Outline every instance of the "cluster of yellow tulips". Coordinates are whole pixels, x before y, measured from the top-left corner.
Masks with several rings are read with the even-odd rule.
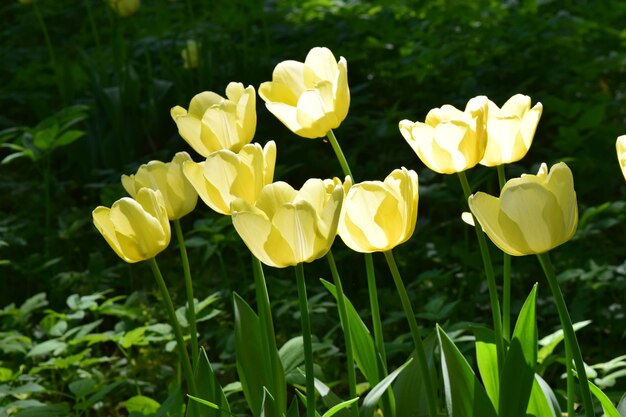
[[[233,82],[226,87],[226,97],[207,91],[193,97],[187,109],[176,105],[170,112],[181,136],[205,161],[196,162],[185,152],[177,153],[171,162],[153,161],[140,167],[134,175],[122,176],[122,184],[132,198],[122,198],[110,207],[97,207],[93,212],[94,224],[115,252],[126,262],[136,262],[153,258],[168,246],[171,234],[169,220],[175,221],[194,210],[198,197],[215,212],[231,216],[234,227],[253,255],[267,266],[282,268],[312,261],[327,255],[337,234],[349,248],[361,253],[386,252],[408,240],[414,232],[418,211],[418,177],[415,171],[404,168],[395,169],[382,181],[355,182],[333,132],[347,116],[350,103],[346,60],[342,57],[337,61],[330,49],[317,47],[309,52],[304,62],[284,61],[275,67],[271,81],[260,84],[259,93],[269,111],[294,133],[305,138],[328,137],[342,167],[345,179],[308,179],[298,191],[283,181],[274,182],[274,168],[277,155],[276,144],[271,140],[263,146],[252,142],[257,127],[255,87]],[[569,240],[576,231],[578,215],[572,171],[561,161],[549,168],[543,163],[536,175],[526,175],[505,181],[503,165],[521,160],[530,148],[543,108],[540,102],[532,106],[530,97],[517,93],[500,108],[485,96],[473,97],[462,111],[448,104],[431,110],[423,122],[400,121],[399,128],[401,134],[426,167],[443,174],[459,174],[472,215],[463,216],[468,223],[474,224],[480,242],[483,230],[495,245],[508,255],[543,254]],[[498,168],[501,190],[499,198],[480,192],[472,194],[463,172],[479,164]],[[501,319],[488,252],[482,251],[489,282],[496,334],[501,343]],[[618,157],[626,178],[626,135],[617,141]],[[573,352],[580,379],[585,380],[584,367]],[[566,328],[566,340],[573,350],[576,338]],[[571,325],[561,315],[563,328]],[[416,347],[422,343],[414,333]],[[434,404],[429,412],[436,413]]]

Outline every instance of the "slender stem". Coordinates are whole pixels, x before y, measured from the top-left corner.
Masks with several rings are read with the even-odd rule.
[[[379,355],[378,367],[380,379],[377,383],[387,376],[386,350],[385,348],[378,298],[378,292],[377,288],[373,261],[373,257],[371,253],[365,253],[364,256],[366,268],[366,273],[368,286],[368,290],[373,329],[374,333],[374,342]],[[395,416],[395,402],[392,389],[388,389],[386,394],[383,398],[383,415],[388,416]]]
[[[475,226],[474,228],[476,233],[480,249],[488,285],[492,314],[497,352],[498,368],[500,370],[504,363],[504,348],[503,343],[501,315],[494,272],[487,243],[482,228],[476,218],[472,215]],[[471,194],[471,189],[464,172],[459,172],[458,174],[464,193],[466,202]]]
[[[346,349],[347,374],[350,399],[357,397],[356,384],[356,380],[352,342],[349,322],[342,284],[337,268],[332,251],[329,251],[326,256],[331,270],[331,273],[336,290],[338,311],[339,311],[340,320],[343,330]],[[357,402],[350,406],[352,415],[355,417],[359,417],[358,406]]]
[[[507,342],[510,338],[511,330],[510,316],[511,292],[511,257],[508,253],[503,253],[503,309],[502,313],[503,317],[502,322],[503,332],[503,336]],[[501,191],[506,182],[506,177],[504,165],[498,165],[497,167],[498,179],[500,189]]]
[[[580,387],[581,388],[585,414],[586,417],[594,417],[594,410],[586,372],[581,352],[564,299],[556,278],[548,253],[537,254],[537,255],[548,282],[557,308],[564,334],[565,342],[569,348],[575,365]],[[567,368],[572,368],[571,361],[566,364]]]
[[[193,369],[196,368],[198,361],[199,348],[197,332],[194,295],[193,294],[193,287],[186,247],[179,219],[173,221],[180,250],[182,264],[183,264],[184,277],[187,299],[187,303],[188,307],[187,311],[188,315],[187,318],[189,322],[189,330],[191,343],[192,365]]]
[[[574,405],[575,401],[575,393],[574,376],[573,371],[571,365],[573,359],[572,357],[571,350],[566,344],[565,349],[566,372],[567,380],[567,415],[570,417],[575,417],[575,409]]]
[[[193,396],[197,392],[196,387],[195,380],[193,377],[193,372],[187,351],[185,345],[183,334],[179,323],[176,317],[175,309],[163,278],[155,258],[150,258],[149,263],[158,286],[165,305],[169,320],[173,328],[182,365],[183,373],[187,382],[189,389]]]
[[[428,407],[430,417],[437,417],[437,407],[435,391],[429,370],[426,354],[420,332],[410,300],[394,258],[392,250],[384,251],[385,257],[389,266],[405,314],[407,318],[416,350],[416,356],[419,364],[421,376],[425,387]]]
[[[300,310],[304,350],[305,362],[306,394],[306,417],[315,417],[316,412],[315,407],[314,369],[312,350],[312,340],[308,304],[303,267],[303,263],[300,263],[295,266]]]
[[[332,130],[327,133],[327,137],[338,159],[342,169],[344,175],[349,176],[354,179],[350,170],[349,166],[345,157]]]

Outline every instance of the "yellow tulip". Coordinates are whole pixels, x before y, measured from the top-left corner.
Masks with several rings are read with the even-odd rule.
[[[179,152],[174,157],[172,161],[168,163],[164,163],[160,161],[151,161],[147,164],[141,165],[136,174],[128,176],[124,174],[121,179],[122,184],[127,192],[135,199],[140,189],[145,187],[160,191],[163,197],[169,219],[174,220],[179,219],[192,211],[196,206],[198,195],[194,188],[184,176],[182,168],[184,162],[192,160],[186,152]]]
[[[408,240],[414,232],[418,210],[418,177],[416,173],[403,167],[395,170],[386,177],[384,181],[366,181],[353,185],[348,191],[344,201],[338,228],[338,234],[346,245],[355,251],[365,253],[386,251]]]
[[[424,164],[434,171],[445,174],[449,174],[461,172],[473,167],[482,159],[485,151],[487,137],[486,132],[486,124],[488,113],[488,99],[482,95],[472,99],[467,103],[465,111],[461,111],[450,105],[446,105],[430,110],[427,115],[424,123],[403,120],[398,124],[402,135]]]
[[[198,51],[198,43],[194,40],[187,40],[185,48],[181,51],[181,55],[183,59],[183,64],[184,68],[189,69],[197,68],[199,64]]]
[[[490,167],[519,161],[526,155],[532,143],[538,122],[542,114],[543,106],[539,102],[531,109],[531,99],[527,96],[518,94],[510,98],[500,109],[489,99],[488,104],[487,141],[486,149],[480,164]]]
[[[171,109],[171,116],[177,125],[181,137],[197,152],[206,158],[213,152],[225,149],[237,152],[245,145],[251,142],[256,130],[256,95],[253,86],[244,87],[242,83],[230,82],[226,89],[226,98],[208,90],[193,97],[187,110],[178,105]]]
[[[323,256],[328,252],[335,238],[344,192],[341,181],[337,177],[332,180],[308,179],[299,191],[294,190],[290,185],[284,182],[275,182],[264,187],[254,205],[243,199],[238,199],[232,202],[232,218],[234,227],[254,256],[267,265],[282,268],[304,262],[310,262]]]
[[[107,0],[111,8],[121,17],[127,17],[132,15],[136,13],[140,7],[140,0]]]
[[[258,143],[245,145],[237,154],[229,150],[221,150],[210,154],[204,162],[197,163],[190,161],[184,163],[183,170],[186,177],[198,193],[201,199],[211,208],[219,213],[227,215],[231,214],[231,202],[237,198],[241,198],[251,204],[255,203],[263,187],[273,181],[274,170],[276,157],[276,144],[270,140],[263,149]]]
[[[578,220],[578,212],[572,174],[568,166],[563,162],[553,165],[548,174],[547,164],[542,164],[537,175],[525,175],[509,180],[503,188],[499,198],[480,192],[470,196],[468,203],[472,212],[493,243],[506,253],[515,256],[544,253],[568,241],[575,233]]]
[[[616,142],[616,146],[618,158],[622,171],[623,174],[626,180],[626,135],[621,135],[623,136],[618,137]]]
[[[347,77],[347,62],[343,57],[337,62],[333,54],[328,48],[317,47],[310,50],[304,63],[290,60],[279,63],[274,69],[272,81],[262,83],[259,88],[259,95],[266,103],[267,109],[272,113],[294,133],[305,138],[316,138],[326,136],[330,130],[338,127],[347,115],[350,103],[350,95]]]
[[[170,226],[163,198],[160,192],[147,188],[143,188],[138,191],[135,199],[125,197],[113,203],[111,208],[100,206],[93,210],[92,215],[94,224],[113,250],[126,262],[133,263],[149,259],[157,255],[169,245],[171,234]]]

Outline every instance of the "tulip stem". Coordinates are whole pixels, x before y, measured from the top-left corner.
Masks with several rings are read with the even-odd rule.
[[[176,317],[174,306],[155,258],[149,259],[149,263],[163,299],[171,326],[172,326],[176,340],[177,347],[180,356],[180,360],[185,378],[187,380],[188,388],[192,395],[196,395],[196,386],[192,368],[186,348],[182,331],[179,323]]]
[[[504,347],[503,343],[501,315],[494,272],[487,243],[481,225],[472,213],[472,217],[474,222],[474,227],[479,245],[488,285],[492,314],[497,352],[498,370],[501,370],[504,363]],[[464,172],[457,172],[464,192],[466,203],[472,193],[466,176]]]
[[[336,291],[337,304],[342,328],[343,328],[346,350],[347,374],[350,399],[357,397],[356,384],[356,379],[354,361],[352,342],[352,338],[345,300],[341,281],[334,258],[331,250],[326,255],[331,271]],[[354,403],[350,408],[353,416],[359,417],[358,404]]]
[[[566,344],[565,349],[566,377],[567,378],[566,382],[567,398],[567,416],[575,416],[575,403],[574,405],[575,395],[574,376],[573,371],[571,365],[573,360],[571,350]]]
[[[507,342],[510,338],[510,309],[511,287],[511,257],[508,253],[503,253],[503,309],[502,313],[503,317],[502,322],[503,332],[503,336]],[[500,189],[501,191],[506,183],[506,177],[504,165],[498,165],[497,167],[498,179]]]
[[[384,252],[385,257],[389,266],[403,309],[408,321],[416,351],[416,356],[419,366],[421,375],[426,391],[427,403],[430,417],[437,417],[437,407],[435,391],[433,385],[423,342],[420,333],[420,329],[417,323],[412,306],[393,255],[392,249]]]
[[[312,339],[306,288],[303,267],[303,263],[295,265],[301,321],[305,362],[306,396],[306,417],[315,417],[316,413],[315,406],[314,371],[312,348]]]
[[[184,277],[187,299],[187,318],[189,322],[189,329],[191,344],[192,366],[194,370],[197,366],[198,360],[199,348],[197,332],[194,295],[193,294],[193,287],[186,247],[179,218],[173,221],[175,231],[180,249],[181,259],[183,265]]]
[[[564,334],[566,349],[569,349],[575,365],[583,400],[585,415],[587,417],[594,417],[594,410],[592,400],[585,368],[581,352],[566,305],[555,275],[554,269],[550,260],[548,253],[537,254],[537,255],[551,290],[557,308]],[[571,369],[572,365],[571,361],[565,364],[567,369]],[[568,404],[569,402],[569,394],[568,396]]]
[[[338,159],[342,169],[344,175],[349,176],[354,180],[350,169],[346,159],[332,130],[328,130],[327,137]]]
[[[372,322],[374,333],[374,342],[380,358],[378,365],[380,377],[380,380],[387,376],[387,366],[386,351],[382,329],[382,325],[378,300],[378,293],[374,268],[373,257],[371,253],[364,253],[369,298],[372,317]],[[393,395],[393,391],[389,389],[383,399],[383,408],[385,416],[395,416],[395,401]]]

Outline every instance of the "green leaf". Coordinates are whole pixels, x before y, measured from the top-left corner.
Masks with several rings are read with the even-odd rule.
[[[619,412],[620,417],[626,417],[626,394],[624,394],[621,398],[617,406],[618,414]]]
[[[168,396],[161,406],[157,412],[155,417],[183,417],[183,399],[182,392],[179,386],[176,386],[176,388],[170,392]]]
[[[538,342],[542,347],[538,353],[537,362],[541,364],[551,355],[554,350],[563,339],[564,337],[563,330],[559,329],[553,333],[543,338]],[[588,320],[579,322],[572,324],[575,332],[591,323],[591,320]]]
[[[45,355],[50,354],[54,356],[61,354],[65,350],[68,345],[64,342],[56,339],[52,339],[46,341],[39,344],[34,347],[28,352],[27,357],[31,357],[39,355]]]
[[[132,397],[123,403],[124,407],[128,410],[129,413],[140,413],[143,415],[148,415],[155,414],[161,405],[156,401],[151,398],[141,395],[137,395]]]
[[[373,416],[377,403],[385,392],[393,382],[398,375],[412,362],[413,358],[410,358],[409,360],[392,372],[373,388],[372,389],[365,398],[361,407],[360,408],[360,415],[364,417],[369,417]]]
[[[346,307],[355,361],[368,382],[372,385],[376,384],[380,381],[380,377],[378,365],[378,357],[372,337],[367,327],[348,298],[344,294],[344,299]],[[331,283],[322,279],[321,282],[332,295],[337,298],[335,286]]]
[[[527,410],[527,414],[534,417],[557,417],[562,415],[558,401],[554,393],[547,383],[536,373],[535,376]]]
[[[356,398],[342,402],[342,403],[338,404],[330,409],[325,413],[321,416],[324,417],[330,417],[334,415],[338,412],[349,406],[353,403],[357,401],[358,401],[359,397],[356,397]]]
[[[475,346],[478,369],[486,391],[492,403],[497,410],[498,407],[500,382],[497,358],[497,347],[495,343],[494,333],[490,328],[475,326],[473,330],[475,337]]]
[[[60,404],[48,405],[37,407],[31,407],[21,410],[12,417],[66,417],[70,414],[70,410],[68,405],[64,403]]]
[[[188,397],[194,401],[206,406],[214,409],[219,410],[219,407],[215,404],[209,401],[187,394]]]
[[[70,383],[68,387],[71,392],[78,398],[83,397],[91,392],[96,383],[93,379],[80,379]]]
[[[441,352],[442,374],[444,382],[447,409],[449,416],[478,417],[496,417],[496,412],[484,388],[479,382],[467,361],[452,341],[443,330],[437,324],[437,331]]]
[[[68,145],[72,143],[85,135],[85,132],[80,130],[69,130],[64,132],[60,135],[55,138],[52,149],[59,147]]]
[[[198,363],[195,370],[195,377],[197,389],[197,397],[208,401],[213,404],[217,405],[218,409],[208,408],[198,403],[190,403],[190,408],[188,413],[188,417],[218,417],[230,414],[230,406],[226,397],[214,373],[204,348],[201,348],[200,351]],[[224,410],[224,412],[218,410]]]
[[[504,363],[501,374],[499,394],[498,412],[499,416],[516,417],[525,417],[534,380],[535,369],[537,354],[537,332],[535,316],[535,309],[537,284],[535,284],[521,309]]]
[[[144,346],[149,344],[144,338],[146,330],[146,327],[142,326],[131,330],[125,333],[120,342],[121,346],[126,349],[132,346]]]
[[[114,382],[107,385],[84,401],[81,402],[75,405],[74,409],[81,411],[85,410],[97,402],[101,400],[112,391],[125,382],[123,379],[118,381]]]
[[[299,415],[298,402],[297,398],[294,398],[291,403],[288,409],[285,417],[300,417]]]
[[[603,410],[605,417],[621,417],[620,414],[607,396],[594,384],[590,381],[588,381],[589,387],[591,392],[599,401]]]
[[[237,294],[233,292],[235,331],[235,345],[237,357],[237,370],[246,399],[253,415],[260,415],[263,399],[263,389],[266,388],[274,398],[286,399],[286,392],[285,377],[277,349],[271,350],[264,341],[273,336],[269,335],[262,336],[262,327],[259,318],[245,301]],[[277,401],[277,407],[282,415],[287,404]],[[272,361],[275,365],[275,369],[272,369]]]
[[[393,390],[395,399],[396,415],[406,417],[417,417],[427,415],[428,411],[426,391],[422,378],[420,370],[419,363],[415,358],[416,353],[414,350],[411,356],[414,359],[396,379],[393,385]],[[435,332],[431,332],[424,340],[424,347],[432,380],[436,380],[434,369],[435,365],[433,355],[437,340]]]
[[[261,417],[269,417],[280,416],[280,414],[276,408],[275,400],[264,386],[263,392],[263,396]]]

